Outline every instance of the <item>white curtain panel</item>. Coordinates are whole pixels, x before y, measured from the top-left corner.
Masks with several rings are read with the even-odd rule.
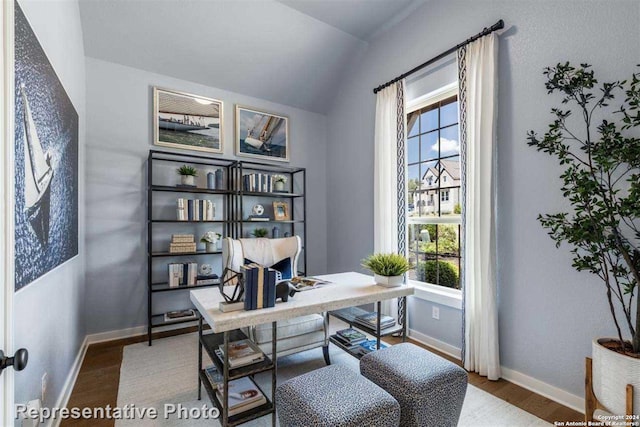
[[[398,253],[398,137],[404,138],[404,128],[399,133],[398,118],[399,110],[404,114],[404,80],[377,92],[376,108],[375,135],[374,186],[374,253]],[[396,299],[382,302],[382,313],[398,319],[398,304]],[[404,122],[404,116],[400,119]]]
[[[498,37],[493,33],[466,46],[466,73],[460,73],[465,78],[466,94],[466,182],[464,210],[465,235],[464,256],[464,329],[464,368],[476,372],[494,381],[501,377],[499,356],[496,269],[495,186],[497,93]]]

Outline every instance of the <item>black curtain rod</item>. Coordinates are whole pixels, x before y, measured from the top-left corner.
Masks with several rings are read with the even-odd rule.
[[[476,40],[493,32],[504,28],[504,22],[501,18],[497,23],[488,28],[485,27],[481,32],[473,36],[461,43],[434,57],[407,72],[373,89],[374,94],[387,87],[399,81],[416,72],[456,51],[460,48]]]

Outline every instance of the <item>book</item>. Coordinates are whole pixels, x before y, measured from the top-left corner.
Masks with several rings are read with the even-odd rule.
[[[211,365],[205,368],[205,374],[211,384],[213,389],[217,389],[223,385],[223,375],[220,373],[215,365]]]
[[[257,274],[256,291],[257,289],[256,298],[256,308],[259,309],[264,307],[265,297],[264,299],[265,289],[265,268],[262,266],[257,266]]]
[[[218,284],[220,283],[219,279],[197,279],[195,285],[201,286],[202,285],[213,285]]]
[[[255,363],[258,363],[263,361],[265,357],[263,353],[259,353],[261,354],[256,354],[250,357],[245,357],[247,358],[237,360],[233,360],[229,359],[229,368],[232,369],[238,368],[244,366],[251,365]],[[224,353],[220,348],[215,350],[216,355],[223,364],[224,362]]]
[[[254,221],[258,222],[261,221],[263,222],[270,221],[270,218],[268,217],[259,217],[255,216],[251,215],[253,216],[249,216],[248,220],[250,221]]]
[[[244,277],[244,310],[252,310],[252,295],[253,291],[252,274],[252,268],[248,265],[241,266],[241,271]]]
[[[366,335],[352,328],[344,329],[336,332],[337,338],[341,341],[347,344],[353,345],[354,344],[358,344],[367,340]]]
[[[252,380],[248,377],[244,377],[228,382],[228,414],[230,417],[265,404],[267,401],[264,395]],[[216,392],[217,399],[224,405],[225,400],[221,386]]]
[[[358,344],[358,345],[361,349],[367,353],[368,353],[377,349],[377,341],[376,339],[372,339],[364,342]],[[381,341],[380,345],[380,349],[387,348],[388,346],[389,345]]]
[[[354,321],[358,324],[362,325],[366,327],[375,329],[377,326],[377,312],[367,312],[369,313],[362,314],[355,317]],[[395,325],[396,323],[395,319],[391,317],[386,315],[381,315],[380,325],[381,329],[386,329]]]
[[[187,309],[185,310],[178,310],[166,312],[164,315],[165,322],[169,322],[191,318],[196,319],[196,312],[192,309]]]
[[[168,264],[169,276],[168,283],[171,288],[179,287],[181,283],[182,271],[182,264],[172,263]]]
[[[312,277],[300,277],[296,276],[288,281],[293,285],[295,289],[299,291],[303,291],[315,289],[320,286],[329,283]]]

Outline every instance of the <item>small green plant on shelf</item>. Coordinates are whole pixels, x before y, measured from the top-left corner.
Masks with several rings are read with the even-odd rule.
[[[194,167],[186,165],[184,165],[177,169],[178,174],[182,176],[191,176],[196,177],[197,175],[197,171]]]
[[[411,267],[410,263],[404,256],[393,253],[379,253],[371,255],[362,261],[362,266],[377,275],[391,277],[400,276],[407,272]]]
[[[252,233],[253,236],[257,238],[263,238],[267,236],[269,232],[268,229],[264,228],[256,228]]]
[[[177,173],[181,176],[181,184],[189,186],[195,186],[195,178],[197,175],[197,171],[193,166],[184,165],[177,169]]]

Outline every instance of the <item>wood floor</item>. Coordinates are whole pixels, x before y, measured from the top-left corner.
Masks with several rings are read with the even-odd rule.
[[[94,408],[110,406],[116,407],[123,348],[127,345],[145,341],[147,336],[140,336],[132,338],[90,345],[88,349],[74,388],[68,404],[69,408],[77,407],[82,408],[87,407]],[[571,409],[505,380],[492,381],[473,373],[469,373],[469,383],[532,414],[553,424],[556,421],[583,421],[583,415]],[[114,426],[114,420],[64,420],[60,426],[65,427],[88,426],[95,427],[109,427]],[[190,328],[177,331],[164,332],[153,334],[157,338],[165,337],[187,332],[194,332],[197,328]],[[458,364],[460,362],[434,349],[415,342],[417,344]],[[399,339],[390,337],[384,340],[392,344],[399,342]]]

